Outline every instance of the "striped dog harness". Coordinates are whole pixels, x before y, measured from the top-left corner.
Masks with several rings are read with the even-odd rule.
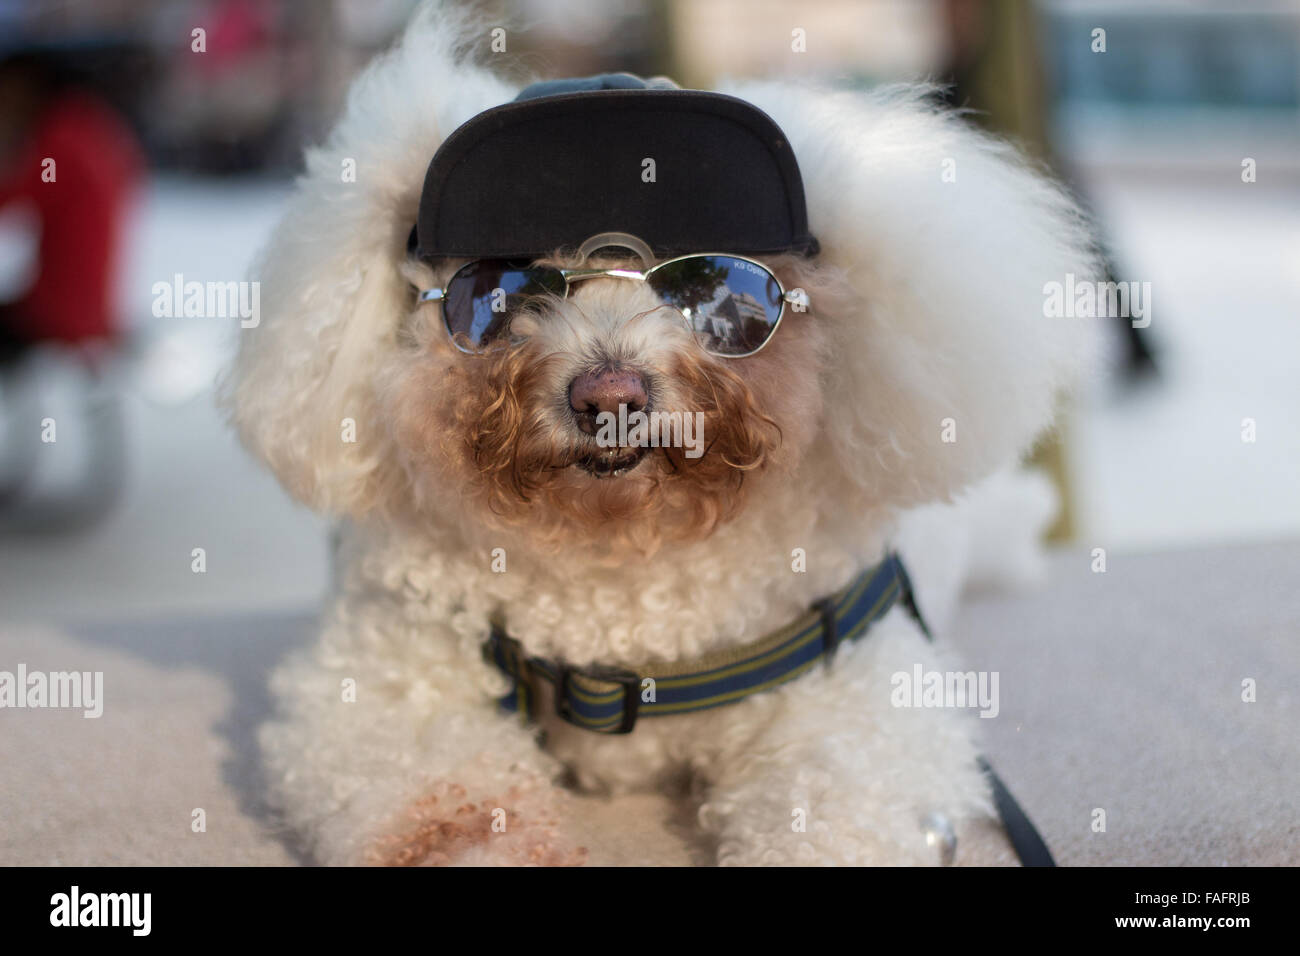
[[[810,611],[786,627],[758,641],[686,662],[652,666],[643,672],[607,667],[576,668],[538,657],[525,657],[519,642],[494,625],[484,646],[484,656],[514,680],[513,688],[500,702],[502,708],[528,719],[536,719],[537,680],[547,681],[554,693],[557,714],[567,722],[598,733],[615,734],[631,732],[638,719],[694,712],[734,703],[797,678],[822,660],[829,663],[841,642],[857,640],[900,601],[925,629],[912,596],[910,582],[900,559],[892,552],[879,564],[865,571],[840,593],[818,602]]]
[[[933,638],[917,606],[906,570],[897,555],[890,552],[881,563],[860,574],[844,591],[816,603],[811,610],[788,626],[755,643],[723,651],[686,663],[650,666],[645,672],[605,667],[576,668],[537,657],[526,657],[519,642],[494,623],[483,649],[485,658],[513,679],[513,689],[500,700],[501,707],[529,721],[537,718],[537,681],[544,680],[552,686],[557,714],[570,724],[601,734],[629,734],[639,719],[694,712],[734,703],[799,677],[821,660],[830,663],[839,644],[860,638],[895,606],[902,604],[928,639]],[[979,757],[980,768],[990,781],[994,802],[1015,851],[1024,866],[1055,866],[1053,858],[1040,834],[985,758]]]

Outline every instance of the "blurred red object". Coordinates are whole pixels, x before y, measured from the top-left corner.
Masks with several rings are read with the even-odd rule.
[[[9,341],[35,345],[43,342],[80,343],[94,339],[117,339],[120,329],[114,287],[127,210],[143,179],[144,159],[133,132],[111,108],[86,91],[67,91],[45,101],[11,152],[12,160],[0,166],[0,208],[21,200],[29,201],[39,217],[41,230],[36,279],[19,300],[3,306],[1,335]]]

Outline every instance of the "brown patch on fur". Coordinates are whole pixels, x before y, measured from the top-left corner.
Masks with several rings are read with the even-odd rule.
[[[501,862],[518,865],[557,866],[579,866],[585,864],[588,852],[585,847],[570,847],[559,837],[558,822],[553,819],[529,820],[510,805],[520,803],[521,791],[517,786],[507,791],[507,800],[487,799],[477,803],[469,801],[453,806],[452,802],[466,798],[466,789],[461,785],[441,786],[412,804],[394,830],[375,841],[366,852],[365,861],[368,865],[391,866],[443,866],[455,864],[466,852],[494,841],[495,848],[501,851]],[[505,811],[505,830],[493,830],[494,813],[498,808]]]
[[[738,375],[710,360],[707,371],[700,359],[682,359],[673,373],[691,397],[685,407],[704,413],[705,454],[689,459],[682,448],[666,448],[652,453],[639,471],[615,480],[597,480],[569,468],[582,452],[581,445],[558,444],[550,433],[532,420],[528,410],[547,399],[536,390],[546,361],[533,358],[527,345],[507,351],[492,363],[483,379],[489,404],[477,409],[472,402],[461,406],[455,428],[464,435],[464,457],[477,471],[477,486],[487,509],[506,525],[533,522],[542,517],[561,529],[570,542],[574,531],[585,537],[608,536],[613,528],[655,528],[658,540],[705,535],[740,508],[747,474],[762,469],[781,438],[776,422],[756,408],[753,394]],[[642,546],[656,546],[659,541],[643,537]]]

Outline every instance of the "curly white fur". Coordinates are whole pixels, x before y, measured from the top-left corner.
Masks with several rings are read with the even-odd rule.
[[[297,193],[260,262],[264,321],[244,334],[225,398],[245,441],[305,503],[347,519],[340,590],[317,645],[287,661],[273,681],[281,712],[262,740],[284,816],[324,862],[390,861],[412,831],[461,862],[549,861],[545,847],[564,844],[564,792],[554,783],[567,767],[582,787],[618,790],[663,786],[689,773],[699,790],[701,827],[716,836],[720,863],[935,863],[917,821],[938,810],[958,824],[991,812],[967,718],[952,711],[892,708],[889,678],[896,671],[952,668],[897,610],[833,666],[729,708],[643,722],[630,737],[601,737],[550,720],[545,751],[531,733],[493,707],[506,682],[479,657],[490,614],[503,614],[529,653],[633,666],[755,640],[792,619],[881,557],[905,508],[948,500],[1010,462],[1046,424],[1087,349],[1081,323],[1042,317],[1043,283],[1094,269],[1086,226],[1063,193],[1023,164],[1009,147],[928,106],[916,89],[853,95],[759,83],[726,90],[764,108],[787,133],[803,172],[810,222],[827,262],[846,271],[858,300],[848,313],[823,317],[832,347],[821,377],[826,416],[793,478],[772,483],[710,538],[661,551],[630,570],[598,565],[576,552],[559,560],[509,546],[507,574],[490,568],[496,532],[466,527],[452,486],[422,525],[385,520],[380,501],[412,492],[376,406],[382,368],[412,301],[402,262],[425,168],[442,138],[474,113],[512,98],[516,91],[457,52],[476,32],[434,9],[417,18],[402,43],[357,80],[342,119],[324,146],[311,151]],[[492,840],[458,824],[486,805],[510,808],[535,839]],[[920,577],[956,589],[963,561],[939,557]],[[918,534],[914,548],[939,555],[949,544]],[[338,440],[345,416],[359,424],[356,444]],[[792,573],[793,548],[808,553],[807,573]],[[795,809],[807,813],[806,833],[791,828]],[[940,179],[944,160],[955,161],[956,182]],[[947,418],[955,421],[957,441],[940,440]],[[355,183],[340,176],[347,159],[357,163]],[[356,703],[344,702],[341,687],[355,680]]]

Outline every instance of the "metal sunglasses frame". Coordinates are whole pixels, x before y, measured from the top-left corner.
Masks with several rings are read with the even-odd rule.
[[[729,253],[714,252],[682,255],[661,262],[644,271],[621,269],[570,269],[543,266],[535,268],[552,269],[560,274],[565,280],[564,298],[567,298],[570,284],[575,281],[606,277],[646,282],[657,271],[674,263],[689,259],[713,257],[727,258],[746,262],[758,267],[771,276],[781,294],[781,309],[767,337],[757,348],[745,353],[729,353],[709,352],[718,357],[732,359],[751,357],[761,351],[775,335],[790,305],[801,311],[809,307],[809,296],[801,289],[786,290],[778,277],[762,262],[745,256]],[[447,287],[424,290],[418,296],[418,302],[437,302],[444,303],[451,279]],[[483,350],[464,348],[457,340],[448,323],[444,304],[443,313],[444,325],[454,346],[463,353],[476,354]],[[452,279],[467,267],[491,259],[474,259],[458,268]],[[689,316],[667,302],[666,307],[675,309],[690,329]]]

